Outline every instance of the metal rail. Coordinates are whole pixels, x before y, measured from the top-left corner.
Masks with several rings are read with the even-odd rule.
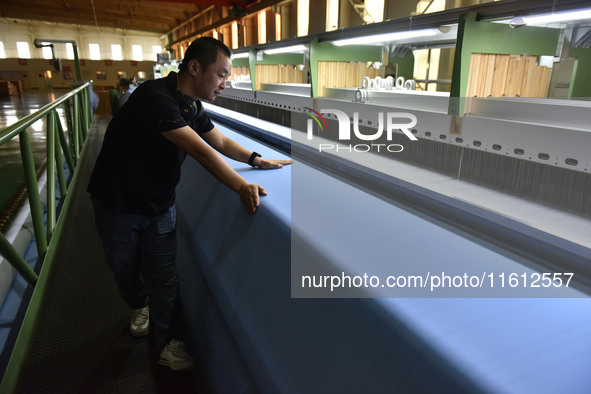
[[[72,175],[79,160],[82,147],[91,123],[90,83],[86,83],[10,126],[0,132],[0,146],[17,137],[19,138],[21,156],[33,226],[36,245],[40,263],[43,264],[57,221],[56,175],[62,201],[66,197],[68,189],[64,168],[64,158]],[[47,218],[45,226],[43,216],[43,210],[38,189],[38,184],[32,150],[27,128],[40,119],[46,117],[47,149]],[[38,276],[9,242],[4,235],[0,233],[0,253],[30,285],[35,286]],[[56,111],[60,106],[64,107],[67,126],[67,137]]]

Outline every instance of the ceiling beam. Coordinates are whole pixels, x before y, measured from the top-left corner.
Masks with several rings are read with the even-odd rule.
[[[167,32],[208,7],[203,5],[177,2],[166,2],[155,0],[148,1],[142,0],[82,0],[29,0],[25,2],[16,0],[2,0],[2,6],[0,10],[0,17],[72,24],[116,28],[154,32],[162,34]]]
[[[168,44],[168,48],[175,44],[191,39],[198,35],[199,35],[216,28],[228,24],[241,17],[233,16],[229,16],[224,18],[221,18],[186,35],[176,39],[172,42]],[[264,0],[252,4],[244,10],[247,15],[255,13],[264,9],[285,1],[286,0]]]

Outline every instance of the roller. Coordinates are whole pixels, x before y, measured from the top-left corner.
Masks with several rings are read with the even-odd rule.
[[[405,82],[404,87],[407,90],[416,90],[416,81],[412,79],[410,79]]]
[[[367,99],[368,95],[367,90],[365,89],[358,89],[355,94],[355,97],[356,101],[360,102],[364,102]]]

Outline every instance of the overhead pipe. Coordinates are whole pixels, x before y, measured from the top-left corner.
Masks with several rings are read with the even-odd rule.
[[[70,43],[73,47],[76,76],[77,81],[81,82],[82,80],[80,65],[77,46],[76,42],[73,40],[67,40],[45,39],[35,39],[34,42],[35,47],[39,48],[43,47],[50,46],[52,50],[52,57],[56,60],[52,43],[53,44],[59,43],[60,44],[66,44]]]

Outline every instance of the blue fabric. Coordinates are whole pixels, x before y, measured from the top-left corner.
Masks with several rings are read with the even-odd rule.
[[[179,241],[181,246],[178,261],[185,319],[188,329],[187,343],[203,367],[208,392],[317,393],[471,393],[489,392],[524,393],[589,392],[589,374],[584,373],[591,359],[590,299],[470,298],[380,298],[295,298],[292,291],[293,250],[314,264],[332,265],[341,271],[358,270],[371,273],[381,261],[391,262],[392,269],[430,263],[442,265],[439,272],[452,264],[483,268],[484,264],[510,272],[523,272],[528,268],[522,259],[511,260],[509,254],[431,221],[423,215],[414,215],[350,184],[305,167],[301,160],[279,171],[262,171],[228,160],[231,165],[250,182],[261,184],[268,192],[255,215],[246,215],[235,193],[220,184],[195,161],[187,159],[177,191]],[[269,159],[283,156],[218,125],[221,132]]]
[[[98,233],[101,238],[107,259],[123,299],[131,309],[141,308],[149,304],[153,330],[158,349],[162,350],[172,338],[178,338],[180,325],[179,281],[175,263],[177,246],[176,227],[176,210],[174,205],[164,214],[152,216],[112,213],[102,207],[97,201],[93,201],[95,210],[95,220]]]

